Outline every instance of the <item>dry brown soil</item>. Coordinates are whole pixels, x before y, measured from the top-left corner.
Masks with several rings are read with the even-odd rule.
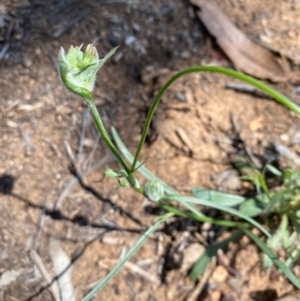
[[[83,100],[67,91],[60,82],[57,62],[58,48],[95,42],[100,53],[104,54],[116,45],[120,45],[118,53],[102,68],[93,94],[106,127],[115,126],[127,146],[134,151],[138,142],[145,117],[154,95],[170,75],[184,67],[202,64],[211,64],[231,67],[230,63],[213,42],[199,21],[187,0],[73,1],[20,1],[0,2],[0,39],[1,44],[0,101],[0,275],[14,270],[19,276],[8,285],[0,285],[0,300],[54,300],[51,293],[33,258],[36,252],[52,278],[55,274],[50,253],[50,240],[56,238],[72,261],[72,283],[76,291],[76,300],[80,300],[115,264],[153,222],[160,212],[155,206],[129,189],[121,189],[116,181],[102,176],[106,167],[119,168],[102,141],[99,137]],[[226,89],[224,85],[237,81],[220,75],[203,73],[186,76],[177,82],[164,97],[154,119],[150,135],[142,155],[148,169],[186,195],[196,186],[244,194],[254,188],[239,180],[230,160],[236,155],[244,155],[237,134],[261,165],[269,160],[277,160],[282,168],[290,164],[274,152],[271,145],[276,142],[299,154],[299,118],[270,99]],[[230,230],[174,218],[148,240],[131,261],[94,300],[189,300],[197,285],[188,279],[186,264],[191,258],[197,258],[202,245],[209,245]],[[245,237],[219,255],[201,292],[194,300],[272,300],[294,290],[292,285],[281,275],[261,270],[262,253]],[[292,58],[296,69],[300,58],[299,1],[217,0],[220,6],[235,24],[251,37],[263,40]],[[274,87],[300,102],[295,83],[282,83]],[[69,167],[71,156],[84,180],[80,186]],[[232,118],[236,120],[238,131],[233,127]],[[135,267],[147,272],[143,274],[136,272]]]

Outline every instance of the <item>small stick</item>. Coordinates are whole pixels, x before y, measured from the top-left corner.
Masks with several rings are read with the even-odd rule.
[[[8,115],[6,114],[20,104],[20,102],[21,101],[17,100],[15,101],[8,107],[3,109],[1,113],[0,114],[0,119],[6,115]]]
[[[128,261],[124,264],[124,268],[128,269],[131,272],[147,280],[156,284],[160,284],[160,283],[159,279],[142,268],[135,264],[129,261]],[[118,261],[119,260],[109,259],[101,263],[103,267],[110,269],[109,268],[110,264],[116,264]],[[108,262],[108,266],[107,264]]]
[[[148,272],[137,265],[129,261],[127,261],[124,265],[124,267],[128,269],[132,272],[147,280],[156,284],[160,284],[160,281],[153,275],[149,273]]]
[[[5,44],[0,53],[0,61],[3,59],[8,50],[10,46],[10,44],[8,43],[6,44]]]
[[[36,265],[44,279],[46,283],[47,288],[49,289],[55,301],[60,301],[60,296],[59,289],[57,283],[58,282],[53,281],[53,279],[50,275],[43,262],[41,258],[37,252],[35,250],[31,249],[29,252],[30,256],[34,263]]]
[[[82,166],[83,170],[87,170],[88,169],[87,165],[88,167],[88,164],[90,169],[90,163],[92,162],[95,152],[97,148],[100,137],[100,133],[98,133],[93,146],[92,150],[85,161]]]
[[[205,138],[216,142],[221,143],[232,145],[233,144],[233,140],[231,139],[226,138],[218,136],[210,135],[212,134],[205,133]]]
[[[68,156],[72,164],[73,162],[74,164],[75,159],[71,148],[69,142],[65,140],[64,142],[67,153]]]
[[[30,156],[32,153],[32,149],[33,149],[29,134],[27,133],[29,132],[23,132],[20,126],[19,129],[19,130],[22,137],[25,143],[25,149],[24,147],[25,153],[26,156]]]
[[[214,257],[212,261],[210,264],[206,269],[198,284],[191,295],[187,300],[188,301],[193,301],[197,300],[203,289],[208,280],[212,274],[213,270],[215,267],[216,263],[216,259]]]
[[[44,225],[45,217],[45,213],[46,209],[44,205],[42,212],[41,211],[41,215],[39,221],[37,235],[33,245],[33,250],[35,250],[35,252],[38,248],[39,243],[42,232],[43,227]]]
[[[83,148],[85,137],[87,122],[89,115],[89,109],[87,108],[83,111],[82,118],[81,130],[80,137],[78,147],[77,154],[77,158],[79,158],[81,156]]]
[[[278,154],[290,160],[292,160],[295,165],[300,166],[300,158],[297,154],[292,151],[287,147],[283,145],[275,143],[274,144],[275,150],[276,150]]]

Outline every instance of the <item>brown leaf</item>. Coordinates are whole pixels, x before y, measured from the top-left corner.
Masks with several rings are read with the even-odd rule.
[[[266,49],[247,38],[245,34],[235,26],[221,10],[213,0],[188,0],[194,5],[201,9],[197,12],[198,16],[212,36],[215,36],[217,42],[224,52],[233,63],[236,69],[258,78],[265,79],[269,79],[273,81],[282,81],[286,80],[281,67],[277,61],[275,55]]]

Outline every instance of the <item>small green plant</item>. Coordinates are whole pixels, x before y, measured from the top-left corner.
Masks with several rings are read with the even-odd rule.
[[[62,48],[59,53],[59,58],[61,77],[63,82],[69,90],[83,97],[89,107],[98,129],[106,143],[122,167],[122,171],[107,170],[105,174],[118,179],[121,187],[131,187],[168,212],[157,219],[156,223],[145,232],[132,248],[114,268],[81,301],[91,300],[138,250],[151,234],[155,232],[166,220],[175,215],[191,219],[200,222],[208,222],[236,229],[230,238],[209,248],[205,254],[194,267],[190,278],[196,279],[200,273],[204,271],[211,257],[217,250],[243,234],[248,235],[257,245],[278,267],[296,287],[300,288],[300,282],[290,269],[286,263],[282,262],[264,242],[258,236],[253,234],[251,230],[255,226],[269,239],[273,238],[263,225],[253,219],[254,213],[250,214],[243,206],[255,201],[246,199],[242,197],[225,194],[214,191],[208,191],[197,189],[193,190],[194,197],[181,195],[175,190],[147,170],[138,160],[148,132],[153,115],[161,98],[171,84],[184,75],[197,72],[214,72],[224,74],[239,79],[256,87],[272,97],[278,102],[300,115],[300,108],[288,98],[261,82],[251,77],[233,70],[220,67],[206,66],[198,66],[185,69],[177,73],[169,79],[156,96],[150,108],[141,138],[134,156],[131,155],[119,137],[116,131],[112,128],[112,135],[116,145],[111,140],[102,122],[91,93],[96,79],[96,74],[110,56],[115,53],[116,47],[112,50],[100,61],[95,45],[88,45],[84,52],[81,47],[71,47],[67,54]],[[206,215],[199,209],[199,205],[214,208],[236,217],[232,220],[212,218]],[[150,181],[142,188],[135,176],[136,169]],[[293,191],[293,184],[289,183],[290,191]],[[262,213],[265,207],[264,205],[258,214]],[[264,193],[270,198],[269,191]],[[271,206],[273,211],[278,207]],[[259,202],[264,204],[263,198]],[[177,206],[178,202],[181,206]]]
[[[300,209],[300,172],[294,169],[287,169],[282,172],[270,164],[266,164],[262,172],[250,165],[245,164],[242,169],[242,173],[247,174],[243,178],[253,183],[256,187],[257,193],[255,198],[249,199],[242,202],[239,206],[239,210],[252,217],[263,217],[265,222],[270,227],[271,236],[267,240],[267,244],[273,251],[284,250],[286,254],[286,260],[285,262],[288,267],[292,267],[300,258],[300,249],[299,245],[300,239],[300,227],[299,223]],[[283,184],[273,192],[268,186],[268,181],[267,172],[277,178]],[[274,262],[267,256],[264,257],[263,267],[268,268],[272,266]]]

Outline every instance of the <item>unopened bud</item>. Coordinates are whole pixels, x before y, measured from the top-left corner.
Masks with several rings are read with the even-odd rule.
[[[100,60],[95,46],[91,44],[87,45],[85,52],[81,50],[82,46],[78,47],[79,46],[73,47],[72,45],[67,53],[62,47],[59,52],[59,63],[62,81],[71,91],[83,97],[90,94],[94,87],[97,72],[101,68],[108,58],[114,54],[117,49],[117,47],[111,50],[104,58]]]

